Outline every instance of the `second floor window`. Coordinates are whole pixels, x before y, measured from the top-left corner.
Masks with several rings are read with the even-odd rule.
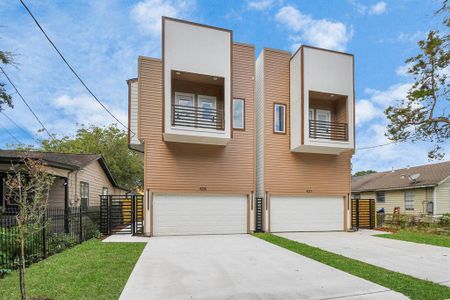
[[[274,132],[277,133],[285,133],[286,131],[285,124],[286,126],[285,114],[286,116],[286,105],[284,104],[275,103],[274,106]]]
[[[239,129],[243,130],[245,127],[245,109],[244,100],[242,99],[233,99],[233,128],[235,129]]]
[[[378,191],[380,192],[376,192],[376,200],[377,202],[381,202],[384,203],[385,201],[385,192],[383,191]]]
[[[404,193],[405,206],[405,210],[414,210],[414,206],[415,194],[413,190],[406,190]]]
[[[83,209],[87,209],[89,206],[89,184],[85,182],[80,182],[80,190],[81,208]]]

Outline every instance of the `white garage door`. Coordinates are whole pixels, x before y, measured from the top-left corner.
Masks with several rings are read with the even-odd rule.
[[[247,233],[247,199],[246,195],[221,195],[212,195],[208,196],[202,195],[161,195],[153,195],[153,232],[154,236],[169,235],[219,234],[224,234]]]
[[[270,230],[273,232],[298,231],[321,231],[344,230],[344,203],[342,197],[312,197],[290,196],[270,196]]]

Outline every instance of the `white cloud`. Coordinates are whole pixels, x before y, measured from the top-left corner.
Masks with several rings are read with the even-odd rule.
[[[387,4],[383,1],[381,1],[371,6],[368,12],[369,15],[380,15],[386,12]]]
[[[265,10],[272,7],[274,3],[274,0],[255,0],[251,1],[248,1],[247,4],[248,9],[258,10],[260,11]]]
[[[356,0],[348,0],[349,3],[354,6],[359,14],[363,15],[367,14],[372,15],[380,15],[386,12],[387,6],[387,4],[383,1],[381,1],[371,6],[367,6],[362,4]]]
[[[382,114],[381,110],[377,107],[371,101],[366,99],[362,99],[362,100],[357,101],[355,107],[355,111],[356,125],[359,126],[381,116]]]
[[[61,110],[67,119],[73,120],[75,123],[87,125],[91,124],[100,126],[113,123],[117,123],[90,95],[84,94],[72,97],[68,95],[62,95],[53,100],[56,109]],[[125,111],[117,109],[111,108],[107,106],[108,108],[121,122],[126,124],[127,120],[127,115]]]
[[[296,34],[291,36],[291,39],[298,40],[304,40],[305,42],[314,46],[342,51],[346,49],[347,44],[353,36],[353,30],[348,28],[344,23],[322,19],[315,19],[310,16],[303,13],[292,5],[287,5],[281,8],[280,8],[275,17],[278,22],[283,25]]]
[[[396,84],[391,86],[386,90],[381,91],[379,90],[367,88],[365,89],[365,93],[371,95],[371,101],[383,106],[387,106],[405,98],[409,89],[411,88],[411,83],[404,83],[402,84]]]
[[[397,68],[395,71],[397,75],[403,77],[407,77],[411,75],[408,72],[408,71],[411,66],[407,64],[403,65],[402,65],[398,67]]]
[[[161,18],[163,16],[174,17],[178,18],[186,16],[188,11],[192,10],[194,4],[192,1],[182,0],[176,0],[172,1],[168,0],[144,0],[133,6],[130,12],[130,16],[140,26],[142,30],[155,36],[159,35],[161,32],[161,27],[162,23]]]

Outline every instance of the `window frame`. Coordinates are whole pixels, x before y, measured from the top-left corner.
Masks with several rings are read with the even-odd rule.
[[[386,192],[384,191],[376,191],[375,194],[376,202],[379,203],[385,203],[386,201]],[[380,198],[379,195],[381,194],[384,196],[382,197],[383,199],[382,201],[378,199]]]
[[[415,207],[415,191],[413,190],[405,190],[404,193],[404,203],[405,211],[414,211]],[[411,195],[412,200],[411,199],[408,199],[408,201],[407,200],[407,195],[408,193],[410,197]],[[412,201],[412,209],[409,205],[407,208],[407,201],[410,205]]]
[[[244,131],[245,131],[246,126],[245,125],[245,99],[241,98],[233,98],[232,114],[232,118],[233,130]],[[234,118],[235,102],[236,101],[241,101],[242,103],[242,127],[234,127],[236,126]]]
[[[276,134],[281,134],[285,135],[286,133],[286,123],[287,125],[286,118],[286,104],[282,103],[274,102],[273,107],[273,133]],[[276,107],[278,106],[283,107],[283,116],[284,114],[283,123],[283,131],[277,131],[276,128]]]
[[[88,182],[80,181],[80,207],[83,208],[83,191],[82,187],[85,186],[87,187],[87,193],[86,209],[89,208],[89,188],[90,190],[89,184]]]

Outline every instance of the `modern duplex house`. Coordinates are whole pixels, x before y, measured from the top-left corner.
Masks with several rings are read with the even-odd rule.
[[[428,215],[437,217],[450,212],[450,161],[418,166],[376,173],[353,177],[352,186],[352,198],[363,199],[375,199],[376,207],[377,210],[384,209],[385,213],[392,214],[396,208],[403,214],[418,215]]]
[[[264,49],[256,62],[254,46],[233,41],[233,33],[229,30],[163,17],[162,46],[162,58],[138,57],[138,78],[129,81],[130,148],[143,152],[145,173],[145,234],[153,235],[248,233],[255,230],[257,197],[262,200],[262,214],[266,231],[297,231],[342,230],[348,228],[348,201],[351,188],[350,160],[354,149],[354,125],[353,56],[347,54],[304,46],[294,54],[278,50]]]
[[[256,95],[257,167],[257,197],[263,197],[265,215],[264,229],[271,232],[294,231],[346,230],[349,226],[349,197],[351,190],[351,158],[354,148],[354,93],[353,56],[349,54],[306,46],[301,46],[293,56],[288,52],[271,49],[263,49],[256,62]]]
[[[144,177],[145,197],[145,233],[151,235],[249,233],[254,227],[255,156],[254,111],[255,51],[253,46],[234,42],[232,31],[164,17],[162,39],[162,58],[138,57],[138,78],[128,82],[130,91],[130,147],[143,149],[145,173]]]

